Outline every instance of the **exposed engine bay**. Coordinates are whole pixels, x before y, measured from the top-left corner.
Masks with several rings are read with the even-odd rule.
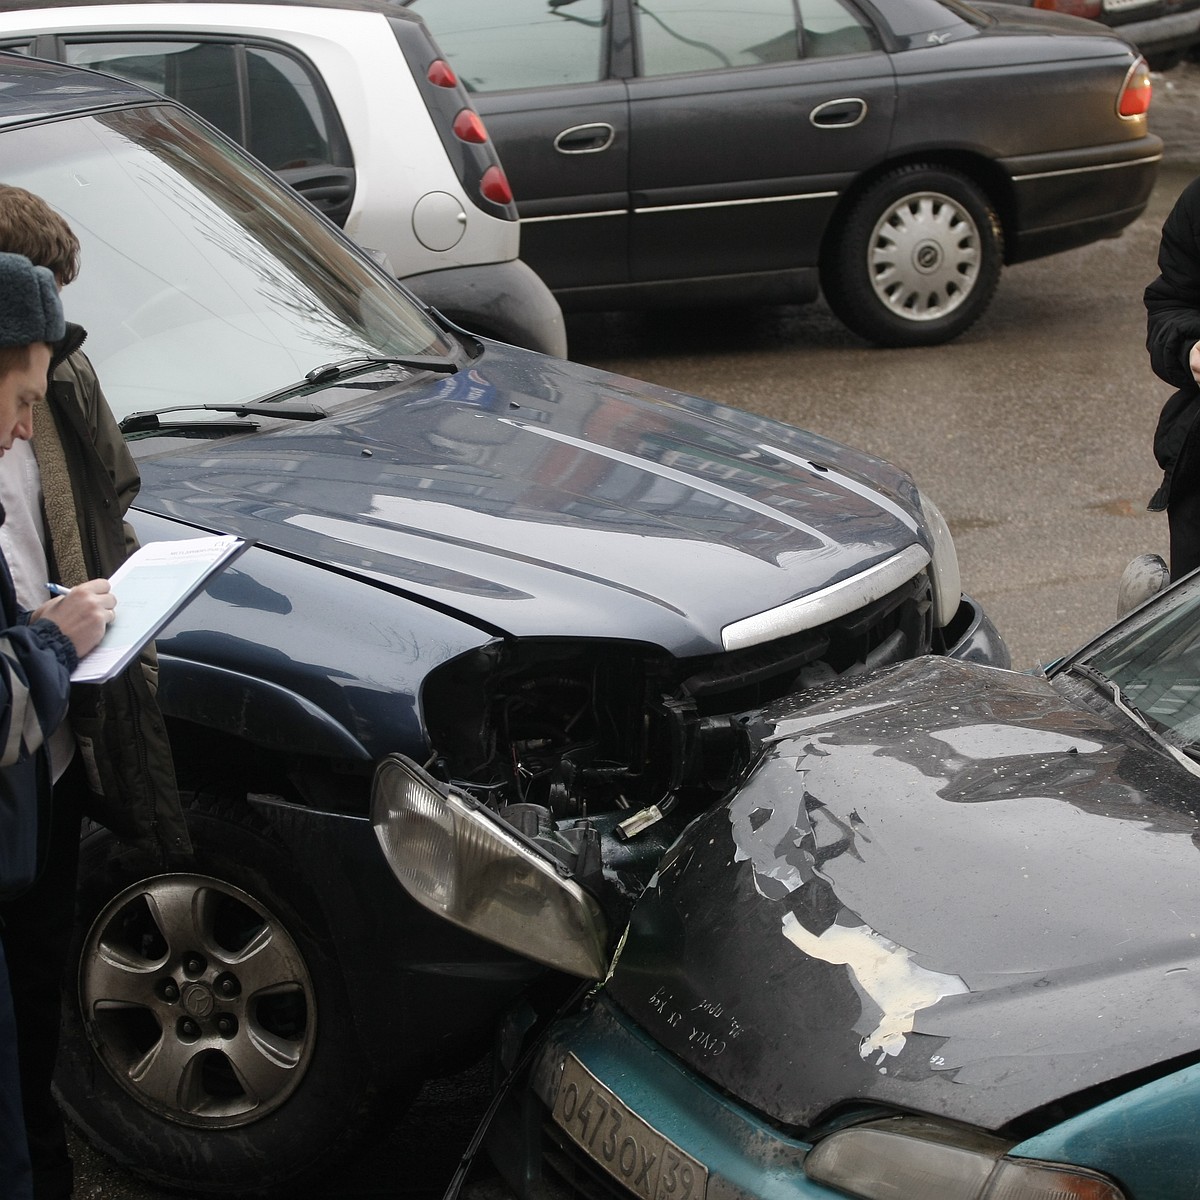
[[[435,757],[426,765],[429,772],[494,811],[565,864],[582,884],[599,869],[586,828],[612,832],[618,844],[640,838],[651,828],[662,826],[653,842],[672,838],[684,822],[725,791],[746,764],[750,753],[745,715],[782,696],[926,653],[933,638],[929,581],[923,572],[905,586],[833,623],[743,650],[683,660],[641,643],[541,641],[495,642],[434,672],[425,684],[424,708]],[[605,860],[613,858],[613,839],[605,837]]]

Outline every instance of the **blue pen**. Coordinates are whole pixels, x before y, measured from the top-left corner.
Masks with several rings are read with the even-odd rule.
[[[57,583],[48,582],[44,585],[52,596],[59,597],[66,596],[71,590]]]

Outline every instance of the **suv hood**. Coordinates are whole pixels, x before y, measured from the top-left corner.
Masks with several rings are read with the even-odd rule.
[[[348,404],[342,387],[311,396],[334,413],[316,423],[269,422],[259,435],[183,439],[161,435],[140,442],[144,505],[153,512],[229,533],[389,585],[507,635],[637,637],[684,655],[720,650],[722,627],[850,577],[914,545],[928,549],[915,488],[907,475],[875,459],[785,426],[635,381],[504,347],[492,347],[469,369],[422,386],[375,388],[365,403]]]
[[[764,729],[763,755],[739,791],[695,822],[665,857],[658,876],[636,907],[610,993],[654,1038],[706,1078],[779,1123],[805,1129],[839,1106],[864,1102],[942,1116],[995,1130],[1042,1106],[1199,1050],[1200,946],[1196,898],[1198,857],[1197,780],[1147,736],[1085,689],[939,658],[901,664],[856,688],[838,687],[800,716],[777,709]]]

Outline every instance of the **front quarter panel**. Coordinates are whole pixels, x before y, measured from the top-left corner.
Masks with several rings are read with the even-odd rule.
[[[421,682],[432,667],[489,641],[489,635],[396,593],[313,563],[252,547],[167,626],[156,641],[162,660],[164,707],[166,714],[244,737],[256,727],[248,718],[251,705],[280,705],[279,710],[307,716],[286,727],[272,726],[276,748],[301,753],[335,752],[340,743],[346,758],[379,757],[396,749],[421,758],[427,742],[418,704]],[[172,675],[207,669],[210,678],[223,677],[241,698],[237,705],[208,705],[205,688],[175,687]],[[198,530],[148,513],[134,512],[134,525],[142,542],[193,536]],[[319,727],[328,742],[314,740]]]
[[[1200,1065],[1194,1065],[1135,1089],[1012,1147],[1011,1156],[1053,1161],[1072,1162],[1098,1170],[1118,1180],[1126,1194],[1139,1200],[1175,1200],[1197,1194],[1200,1160],[1195,1132],[1200,1119]]]

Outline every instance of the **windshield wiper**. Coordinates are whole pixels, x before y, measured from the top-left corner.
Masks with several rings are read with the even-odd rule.
[[[232,413],[239,416],[266,416],[289,420],[312,421],[323,419],[327,415],[324,409],[313,405],[284,406],[277,404],[264,405],[262,401],[255,400],[240,404],[202,404],[174,406],[132,413],[120,421],[118,427],[122,433],[150,431],[172,426],[191,424],[186,422],[171,421],[163,422],[162,417],[173,413],[202,411]],[[231,430],[240,428],[230,425]]]
[[[249,400],[246,405],[259,405],[270,404],[309,389],[316,389],[352,375],[364,373],[380,367],[395,366],[440,373],[453,373],[460,369],[460,365],[452,359],[442,356],[381,356],[359,355],[320,365],[307,372],[302,379]]]
[[[1066,668],[1067,672],[1077,674],[1088,680],[1107,693],[1115,706],[1144,730],[1151,731],[1151,726],[1142,714],[1128,705],[1118,684],[1094,667],[1082,662],[1073,662]]]
[[[1180,746],[1170,739],[1167,728],[1152,721],[1126,701],[1119,685],[1094,667],[1076,661],[1065,668],[1066,672],[1080,675],[1108,693],[1114,706],[1140,728],[1153,735],[1175,760],[1193,774],[1200,775],[1200,766],[1195,748],[1187,745]]]
[[[438,373],[453,373],[460,369],[459,363],[445,356],[379,356],[359,355],[321,365],[306,373],[302,379],[242,403],[182,405],[132,413],[119,423],[119,429],[124,433],[158,430],[163,427],[162,416],[178,412],[205,411],[234,413],[239,416],[269,416],[292,420],[311,421],[322,419],[327,415],[325,410],[313,405],[281,406],[278,401],[306,390],[322,387],[337,380],[385,366],[395,366]],[[169,426],[183,423],[168,421]]]
[[[450,357],[413,355],[403,356],[382,356],[360,355],[321,365],[306,373],[305,384],[324,383],[377,367],[391,365],[437,373],[454,373],[460,369],[460,364]]]

